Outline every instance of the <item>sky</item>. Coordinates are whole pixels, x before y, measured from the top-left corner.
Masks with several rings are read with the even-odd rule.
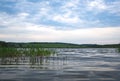
[[[87,44],[116,44],[120,43],[120,0],[0,0],[0,39],[1,41],[14,42],[63,42],[68,43]]]

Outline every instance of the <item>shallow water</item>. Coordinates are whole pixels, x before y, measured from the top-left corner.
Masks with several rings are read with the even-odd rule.
[[[28,57],[10,58],[0,58],[0,81],[120,81],[120,53],[118,53],[117,49],[107,48],[89,48],[73,49],[69,49],[63,48],[65,49],[54,49],[58,52],[55,54],[50,56],[38,57]]]

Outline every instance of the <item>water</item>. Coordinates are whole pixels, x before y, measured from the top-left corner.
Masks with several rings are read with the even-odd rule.
[[[0,58],[0,81],[120,81],[120,53],[118,53],[117,49],[107,48],[90,48],[72,49],[68,49],[64,48],[62,49],[54,49],[58,52],[54,55],[41,57],[28,57],[10,58]]]

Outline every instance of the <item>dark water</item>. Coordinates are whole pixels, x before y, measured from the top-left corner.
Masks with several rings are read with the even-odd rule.
[[[56,49],[57,53],[57,54],[49,56],[43,57],[28,57],[10,58],[0,58],[0,81],[120,81],[120,53],[117,52],[117,49],[107,48],[90,48],[88,49]]]

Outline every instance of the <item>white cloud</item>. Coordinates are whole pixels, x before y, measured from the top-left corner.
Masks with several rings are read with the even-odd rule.
[[[71,0],[69,1],[67,1],[63,3],[61,7],[59,7],[59,11],[60,9],[59,13],[56,13],[51,16],[52,17],[51,20],[53,17],[53,20],[58,22],[66,24],[64,23],[69,24],[71,25],[72,23],[73,25],[76,24],[80,23],[78,24],[83,23],[83,19],[82,21],[79,16],[81,14],[78,15],[77,11],[75,10],[78,9],[79,1],[80,0],[74,0],[76,1]]]
[[[20,3],[17,3],[15,7],[15,8],[19,10],[19,13],[10,15],[10,14],[0,12],[0,24],[2,28],[0,28],[0,40],[11,41],[44,41],[42,42],[49,41],[53,41],[57,42],[58,41],[63,42],[82,43],[102,43],[100,44],[107,43],[119,43],[120,39],[120,35],[119,30],[120,32],[120,27],[115,27],[95,28],[91,28],[81,29],[76,27],[78,27],[82,25],[84,26],[81,28],[88,26],[89,24],[92,25],[96,25],[98,26],[100,22],[100,20],[96,19],[90,19],[90,20],[86,17],[89,17],[89,13],[86,14],[82,14],[85,12],[86,13],[87,11],[87,9],[83,8],[79,8],[81,4],[80,1],[81,0],[73,1],[75,0],[68,1],[64,1],[66,2],[61,5],[63,6],[56,7],[59,9],[56,11],[53,10],[55,9],[54,7],[49,5],[51,3],[45,1],[36,3],[30,2],[26,0],[23,1],[19,0]],[[109,12],[110,13],[119,14],[119,3],[115,2],[111,4],[105,4],[104,0],[95,0],[93,1],[89,0],[89,2],[87,5],[88,6],[88,10],[90,10],[94,12],[100,12],[105,10]],[[42,21],[45,20],[45,22],[49,21],[49,20],[58,22],[62,24],[62,23],[67,24],[74,26],[71,31],[68,27],[69,30],[60,30],[56,29],[56,26],[43,25],[39,23],[39,24],[34,23],[35,21],[40,22]],[[83,20],[84,18],[85,15],[85,20]],[[61,27],[60,27],[61,29],[63,28]],[[86,5],[86,4],[82,4],[85,5]]]
[[[108,8],[108,12],[115,14],[118,14],[116,15],[120,16],[120,1],[119,0],[114,2],[110,4],[109,4]]]
[[[47,20],[47,16],[48,18],[50,14],[50,11],[52,11],[51,6],[50,6],[48,1],[42,1],[35,3],[37,2],[31,2],[27,0],[21,0],[17,2],[15,8],[16,10],[20,12],[29,13],[30,15],[29,16],[29,20],[33,21],[37,21],[39,18],[39,20],[43,17],[45,17]]]
[[[107,5],[105,4],[104,0],[93,0],[95,1],[88,2],[88,8],[89,10],[93,10],[102,11],[107,9]]]
[[[30,15],[29,14],[23,12],[21,13],[20,13],[16,16],[11,16],[4,13],[1,13],[0,16],[0,24],[5,27],[0,29],[0,38],[1,40],[10,41],[33,41],[54,42],[64,42],[81,43],[113,43],[119,43],[120,39],[120,35],[119,30],[120,32],[120,27],[114,27],[98,28],[92,28],[80,29],[80,28],[69,30],[62,30],[56,29],[56,27],[55,26],[41,25],[31,23],[27,22],[25,22],[25,19],[21,17],[25,17]],[[72,20],[70,21],[69,19],[69,22],[73,22]],[[66,15],[65,17],[67,17]],[[74,21],[74,18],[73,19]]]
[[[12,26],[10,27],[14,26],[12,27],[17,26],[21,26],[22,27],[23,25],[24,27],[27,21],[28,20],[30,20],[25,17],[29,16],[29,13],[21,12],[23,13],[19,13],[16,15],[9,15],[6,13],[0,13],[0,24],[1,26],[5,26],[9,27]]]
[[[28,13],[22,12],[24,13],[20,13],[19,12],[18,17],[25,18],[29,16],[29,13]]]
[[[105,2],[105,0],[95,0],[91,1],[87,1],[87,9],[94,12],[95,13],[105,12],[104,11],[107,13],[110,13],[118,15],[120,15],[120,1],[119,0],[110,2],[108,1],[109,2]]]
[[[74,2],[74,0],[70,0],[70,1],[64,3],[63,8],[70,8],[74,9],[78,8],[78,5],[80,5],[79,0],[75,0]]]
[[[22,28],[18,26],[17,28],[16,26],[14,27],[5,28],[2,30],[1,28],[0,33],[1,31],[0,35],[0,39],[2,40],[11,41],[34,41],[51,42],[64,42],[81,43],[99,43],[97,44],[102,43],[100,44],[109,43],[119,43],[120,37],[119,37],[120,35],[119,30],[120,32],[120,27],[114,28],[116,27],[100,28],[94,28],[82,29],[66,30],[59,30],[55,29],[55,27],[50,26],[38,25],[32,24],[28,24],[24,27],[22,27]],[[7,30],[7,32],[4,32],[5,31]],[[2,33],[3,31],[4,33]],[[17,32],[19,33],[16,33]],[[24,33],[21,33],[22,32]]]
[[[77,23],[81,21],[77,16],[73,17],[70,17],[69,14],[66,14],[62,15],[56,15],[53,17],[53,21],[54,19],[55,21],[64,23],[71,24]]]

